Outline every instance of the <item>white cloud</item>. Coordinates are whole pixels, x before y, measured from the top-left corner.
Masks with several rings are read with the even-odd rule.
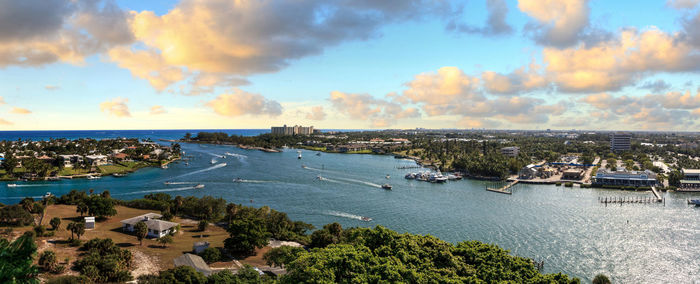
[[[100,106],[101,111],[117,117],[130,117],[131,115],[127,104],[129,99],[123,98],[118,98],[120,97],[112,99],[111,101],[106,101],[101,103]]]

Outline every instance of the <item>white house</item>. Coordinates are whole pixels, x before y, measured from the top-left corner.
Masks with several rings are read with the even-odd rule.
[[[178,223],[161,220],[158,219],[162,217],[162,215],[155,213],[147,213],[139,216],[127,219],[121,221],[122,225],[122,228],[124,231],[133,232],[136,224],[140,222],[144,222],[148,228],[148,232],[147,236],[154,238],[159,238],[164,236],[172,232],[176,232],[177,230]]]
[[[95,227],[95,217],[86,217],[84,218],[85,224],[85,229],[94,229]]]
[[[98,166],[108,164],[108,157],[104,155],[90,155],[86,156],[86,158],[91,165]]]

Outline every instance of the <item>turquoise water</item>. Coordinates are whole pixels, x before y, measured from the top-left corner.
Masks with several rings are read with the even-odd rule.
[[[183,162],[172,164],[168,169],[148,168],[122,178],[107,177],[97,180],[76,179],[53,182],[28,182],[12,189],[0,184],[0,203],[15,203],[25,196],[40,196],[47,192],[60,195],[73,189],[102,191],[107,190],[120,199],[138,198],[153,192],[165,192],[173,195],[214,196],[251,206],[267,206],[288,213],[291,218],[311,223],[318,227],[331,222],[338,222],[345,226],[369,226],[382,225],[398,231],[433,235],[451,242],[474,239],[499,245],[517,255],[545,261],[544,272],[563,272],[586,280],[598,273],[605,273],[620,283],[659,282],[686,283],[700,277],[700,258],[697,254],[700,235],[699,210],[686,204],[686,198],[700,197],[700,194],[665,194],[666,204],[638,204],[607,206],[598,203],[598,197],[648,197],[651,193],[592,189],[566,188],[547,185],[519,185],[512,196],[484,191],[487,182],[470,180],[454,181],[444,184],[433,184],[403,179],[404,174],[412,170],[396,169],[401,166],[416,165],[413,161],[401,160],[388,156],[331,154],[302,151],[303,159],[297,159],[297,150],[290,149],[280,153],[269,153],[226,146],[183,144],[183,149],[191,159],[188,166]],[[395,188],[389,192],[378,187],[388,182]],[[206,188],[197,190],[191,187],[199,182]],[[371,222],[360,221],[361,215],[373,218]],[[236,154],[225,158],[217,158],[227,152]],[[239,176],[244,182],[232,182]],[[166,180],[177,184],[165,185]],[[326,180],[317,180],[319,174]],[[218,161],[211,165],[212,157]]]

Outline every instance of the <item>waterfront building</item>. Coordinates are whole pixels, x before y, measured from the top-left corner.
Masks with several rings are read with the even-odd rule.
[[[564,180],[579,180],[583,177],[584,171],[581,169],[568,169],[564,171],[561,179]]]
[[[284,125],[281,127],[274,127],[276,126],[271,127],[271,134],[280,135],[310,135],[314,133],[314,131],[313,126],[310,126],[306,127],[297,125],[293,126],[290,126]]]
[[[515,146],[511,146],[513,147],[505,147],[500,149],[502,154],[509,157],[517,157],[519,153],[519,147]]]
[[[533,163],[522,168],[518,173],[519,180],[520,179],[533,179],[537,176],[538,172],[536,167]]]
[[[147,237],[159,238],[177,230],[178,223],[161,220],[158,219],[163,217],[162,215],[155,213],[149,213],[142,215],[123,220],[121,221],[122,225],[122,230],[130,232],[133,232],[136,224],[140,222],[144,222],[147,225],[148,231]]]
[[[610,141],[611,146],[610,147],[611,151],[615,152],[618,151],[627,151],[631,150],[631,134],[622,132],[618,132],[610,135]]]
[[[680,188],[683,189],[688,189],[699,190],[700,188],[700,169],[682,169],[683,177],[683,178],[680,182]]]
[[[604,169],[599,169],[596,174],[593,184],[600,185],[630,186],[657,186],[656,174],[648,170],[642,171],[612,171]]]

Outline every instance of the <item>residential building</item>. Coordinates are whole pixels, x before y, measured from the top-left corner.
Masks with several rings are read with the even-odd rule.
[[[188,253],[187,253],[174,259],[173,260],[175,267],[184,266],[189,266],[193,268],[197,271],[202,273],[206,276],[212,275],[213,271],[200,256]]]
[[[656,174],[648,170],[642,171],[612,171],[604,169],[599,169],[596,174],[593,184],[600,185],[632,186],[638,187],[639,186],[657,186]]]
[[[297,125],[293,126],[289,126],[285,125],[281,127],[271,127],[271,134],[280,135],[310,135],[314,133],[314,131],[313,126],[310,126],[306,127]]]
[[[700,188],[700,169],[682,169],[683,177],[683,178],[680,182],[680,188],[682,189],[689,190],[699,190]]]
[[[614,152],[619,151],[627,151],[631,150],[631,134],[623,132],[618,132],[610,135],[611,152],[612,151]]]
[[[122,225],[122,228],[124,231],[133,232],[136,224],[140,222],[143,222],[147,225],[148,231],[147,237],[159,238],[177,230],[178,223],[161,220],[158,220],[163,216],[156,213],[147,213],[139,216],[127,219],[121,221]]]
[[[85,157],[90,164],[94,166],[99,166],[109,164],[108,157],[104,155],[89,155]]]
[[[513,147],[505,147],[501,148],[501,153],[506,156],[511,157],[517,157],[519,153],[519,147],[515,146],[511,146]]]
[[[85,217],[84,219],[85,225],[85,229],[94,229],[95,227],[95,217]]]

